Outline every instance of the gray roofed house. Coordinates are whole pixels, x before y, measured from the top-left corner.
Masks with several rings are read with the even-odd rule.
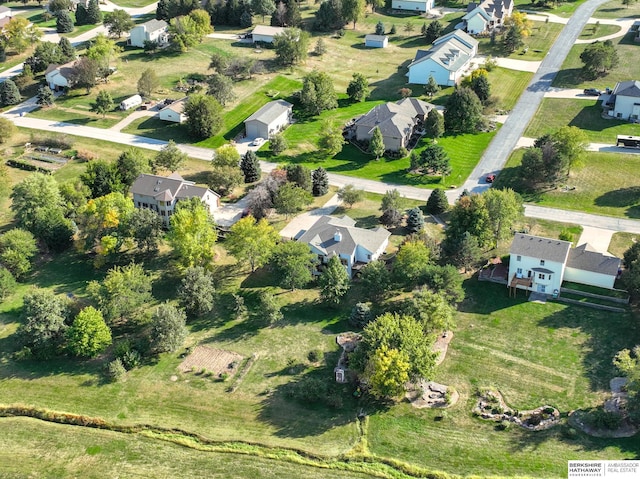
[[[292,104],[282,99],[269,102],[254,113],[244,121],[246,133],[246,137],[250,139],[261,138],[267,139],[271,136],[285,129],[292,122]]]
[[[616,257],[603,254],[595,250],[587,242],[570,250],[568,260],[566,266],[570,268],[615,276],[617,275],[620,267],[620,259]]]
[[[608,110],[608,115],[617,118],[636,122],[640,121],[640,81],[633,80],[618,82],[612,92],[605,106]]]
[[[76,60],[61,65],[53,64],[49,65],[45,71],[45,78],[46,82],[52,90],[60,90],[66,88],[72,87],[72,79],[73,71],[75,66]]]
[[[510,248],[510,254],[529,256],[554,262],[565,263],[567,258],[568,253],[571,246],[571,242],[546,238],[525,234],[519,233],[515,235]]]
[[[469,3],[467,7],[467,12],[462,19],[465,25],[466,31],[472,34],[478,34],[492,29],[503,24],[505,19],[512,14],[514,4],[513,0],[485,0],[480,3]]]
[[[168,226],[172,214],[178,201],[195,197],[201,199],[212,215],[219,205],[219,195],[205,187],[196,186],[194,182],[185,180],[178,173],[172,173],[169,177],[147,174],[142,174],[137,177],[130,189],[132,194],[135,207],[140,208],[148,208],[156,212],[162,217],[164,224]]]
[[[186,115],[183,113],[185,105],[188,100],[188,96],[173,102],[161,109],[158,115],[160,120],[178,123],[184,123],[187,119]]]
[[[168,24],[166,21],[153,19],[135,26],[131,29],[127,43],[129,45],[144,48],[145,42],[156,42],[160,48],[169,44]]]
[[[366,264],[377,259],[385,251],[391,233],[384,228],[380,227],[372,230],[355,227],[356,221],[346,216],[341,217],[321,216],[310,228],[296,239],[301,242],[307,243],[313,252],[318,255],[321,263],[326,263],[332,255],[337,255],[345,266],[350,276]]]
[[[415,129],[424,119],[430,110],[434,108],[432,104],[420,100],[416,98],[406,98],[395,102],[390,102],[376,106],[366,114],[357,119],[354,123],[355,133],[357,141],[369,141],[376,127],[381,130],[386,151],[397,151],[401,148],[406,147]]]

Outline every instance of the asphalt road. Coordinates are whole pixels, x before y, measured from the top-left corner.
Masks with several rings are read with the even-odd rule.
[[[480,193],[491,187],[483,179],[490,173],[497,174],[503,167],[539,106],[546,93],[550,90],[551,83],[562,65],[571,48],[596,8],[609,0],[586,0],[576,11],[568,21],[565,27],[561,32],[529,84],[505,122],[485,151],[478,164],[462,187],[473,193]]]

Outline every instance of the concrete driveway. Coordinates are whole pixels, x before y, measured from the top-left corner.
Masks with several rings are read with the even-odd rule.
[[[583,231],[577,243],[578,246],[586,243],[593,247],[596,251],[606,255],[613,256],[607,251],[612,237],[615,231],[607,229],[588,226],[583,226]]]
[[[324,206],[299,215],[293,218],[280,232],[281,237],[289,239],[293,239],[297,238],[306,231],[323,215],[329,215],[334,212],[341,202],[336,194],[330,198]]]

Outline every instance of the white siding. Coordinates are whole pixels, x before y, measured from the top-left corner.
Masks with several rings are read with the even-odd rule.
[[[383,41],[368,39],[365,40],[365,45],[366,47],[377,48],[385,48],[388,44],[388,40],[385,38]]]
[[[159,116],[160,120],[174,122],[178,123],[182,123],[186,121],[186,117],[184,114],[178,113],[170,109],[164,109],[160,111]]]
[[[610,275],[566,267],[564,275],[564,280],[567,281],[590,285],[605,288],[611,289],[614,287],[615,277]]]
[[[610,116],[621,119],[626,120],[632,119],[632,115],[636,115],[637,120],[640,113],[640,106],[634,103],[638,102],[638,98],[617,95],[616,98],[614,110],[610,111]]]
[[[523,278],[531,278],[532,282],[531,291],[540,291],[539,286],[544,286],[544,292],[551,295],[555,289],[559,290],[562,283],[565,268],[564,264],[547,260],[541,265],[541,259],[524,256],[520,256],[520,261],[518,261],[518,255],[512,254],[510,255],[508,283],[510,283],[514,276],[518,274],[520,269]],[[533,270],[542,268],[553,272],[551,273],[544,273]],[[538,276],[543,274],[544,278]]]
[[[480,14],[476,14],[471,18],[467,21],[467,32],[471,34],[476,34],[481,33],[486,30],[487,24],[485,20]]]
[[[455,75],[453,75],[446,69],[431,59],[427,59],[414,65],[409,68],[408,83],[426,85],[430,76],[433,76],[438,85],[451,86],[455,85]]]
[[[252,39],[254,43],[258,42],[271,43],[273,42],[274,36],[273,35],[259,34],[253,33],[252,38]]]
[[[392,9],[414,11],[424,12],[428,12],[434,5],[433,0],[392,0]]]
[[[258,121],[255,120],[245,121],[246,135],[248,139],[254,139],[259,137],[267,139],[269,134],[268,126]]]

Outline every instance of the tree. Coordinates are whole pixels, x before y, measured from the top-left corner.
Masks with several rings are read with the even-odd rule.
[[[164,169],[173,172],[181,168],[188,159],[188,155],[179,149],[173,140],[169,140],[168,144],[159,151],[156,156],[153,163],[156,168]]]
[[[102,12],[101,12],[98,4],[98,0],[89,0],[87,7],[87,11],[86,24],[94,25],[102,22]]]
[[[376,157],[377,161],[380,157],[384,155],[386,148],[384,143],[384,139],[380,129],[377,125],[373,130],[373,132],[369,144],[368,151]]]
[[[504,37],[503,43],[505,50],[509,53],[513,52],[524,45],[522,30],[515,25],[511,25],[507,30],[507,32]]]
[[[412,297],[408,300],[404,310],[405,314],[412,316],[421,324],[425,335],[439,334],[454,327],[454,320],[455,310],[448,301],[444,295],[432,291],[426,288],[421,288],[413,292]]]
[[[151,330],[149,335],[150,349],[156,354],[167,352],[174,352],[181,347],[188,334],[186,323],[186,315],[183,311],[169,304],[165,303],[158,306],[154,312],[151,319]]]
[[[6,143],[10,140],[17,130],[15,126],[11,121],[4,117],[0,117],[0,144]]]
[[[319,134],[318,145],[321,149],[323,154],[331,158],[341,152],[345,141],[341,127],[327,119],[324,120],[322,120],[320,133]]]
[[[43,33],[25,17],[14,16],[4,25],[3,32],[4,41],[2,42],[4,46],[12,49],[19,54],[23,53],[29,46],[36,43]]]
[[[435,174],[440,173],[443,178],[451,172],[450,160],[446,152],[443,147],[437,144],[429,144],[421,153],[417,160],[417,164],[411,164],[412,168],[422,169],[426,173],[430,173]],[[414,163],[416,159],[412,158],[412,163]]]
[[[302,18],[298,2],[287,2],[286,8],[284,20],[285,20],[285,25],[292,27],[300,27],[302,22]]]
[[[328,193],[329,189],[329,182],[327,173],[325,169],[321,167],[316,168],[318,169],[312,171],[312,195],[317,197],[318,196],[323,196]]]
[[[346,91],[351,101],[356,102],[362,102],[366,100],[370,93],[369,87],[369,83],[366,76],[361,73],[357,72],[353,74],[352,79],[349,84]]]
[[[279,281],[279,284],[282,288],[292,290],[303,287],[312,280],[311,269],[316,261],[316,257],[310,250],[307,244],[293,241],[289,241],[278,244],[274,251],[271,259],[269,263]]]
[[[140,150],[131,148],[122,152],[116,160],[115,167],[121,182],[124,187],[129,188],[140,174],[145,173],[149,173],[151,170],[151,162]]]
[[[65,10],[67,11],[71,11],[73,7],[71,0],[50,0],[48,7],[49,11],[55,14],[57,12]]]
[[[34,228],[37,222],[38,211],[45,207],[57,207],[62,205],[62,201],[57,182],[54,177],[40,173],[33,173],[14,186],[11,195],[12,202],[11,209],[18,225],[30,231]]]
[[[411,34],[415,29],[415,28],[412,22],[408,20],[405,24],[404,27],[404,31],[409,34]]]
[[[87,164],[85,172],[81,174],[80,178],[90,189],[92,198],[96,198],[104,196],[114,192],[118,192],[124,190],[119,173],[114,164],[101,160],[97,160]]]
[[[383,211],[383,213],[380,218],[380,223],[384,225],[385,227],[390,228],[398,227],[401,224],[403,217],[399,210],[395,209],[388,209]]]
[[[443,28],[442,24],[437,20],[433,20],[435,21],[430,22],[424,33],[425,39],[427,43],[431,43],[439,37],[441,36]]]
[[[199,266],[208,267],[214,256],[213,248],[217,239],[217,234],[214,221],[206,207],[197,197],[187,200],[183,200],[177,204],[176,209],[170,220],[171,226],[167,238],[174,251],[179,263],[186,267]]]
[[[14,277],[21,279],[31,268],[31,260],[38,250],[35,238],[31,232],[19,228],[15,228],[0,235],[0,264],[10,271]]]
[[[354,185],[348,184],[338,190],[337,194],[339,199],[344,203],[350,208],[356,203],[361,202],[364,198],[364,190],[360,189],[356,189]]]
[[[449,260],[456,266],[464,268],[465,272],[480,261],[482,254],[482,249],[481,249],[477,238],[467,231],[458,238],[454,247],[450,248]]]
[[[251,0],[251,6],[252,10],[257,14],[262,16],[262,21],[264,24],[265,16],[270,15],[275,11],[276,7],[274,0]]]
[[[61,252],[71,245],[72,238],[76,230],[76,226],[69,219],[65,218],[63,208],[58,206],[50,206],[46,205],[37,211],[35,224],[32,232],[34,236],[43,242],[52,252]]]
[[[406,224],[407,222],[407,228],[410,232],[415,233],[420,232],[424,227],[424,217],[420,208],[416,207],[409,210],[407,219]]]
[[[259,162],[255,153],[253,150],[248,150],[244,157],[241,159],[240,168],[244,175],[244,183],[252,183],[259,180],[261,176],[261,171]]]
[[[273,45],[278,63],[286,66],[299,64],[307,58],[309,43],[309,37],[308,33],[297,28],[285,28],[283,32],[274,36],[273,41]]]
[[[488,74],[481,74],[474,77],[471,83],[471,88],[476,94],[481,102],[485,105],[491,94],[491,90],[488,78]]]
[[[215,135],[221,129],[223,124],[222,115],[222,107],[213,97],[201,94],[194,94],[189,97],[184,107],[184,113],[187,118],[186,123],[188,129],[192,136],[198,139],[205,139]]]
[[[439,215],[447,211],[449,206],[447,198],[445,193],[443,189],[437,188],[432,191],[429,197],[426,206],[426,211],[431,214],[435,215]]]
[[[62,10],[55,13],[56,18],[56,33],[68,33],[73,32],[74,28],[73,21],[68,11]]]
[[[287,181],[293,183],[306,191],[312,191],[311,176],[311,172],[308,168],[303,165],[297,164],[290,164],[285,167]]]
[[[225,244],[226,248],[236,259],[240,263],[248,263],[252,272],[261,267],[268,262],[279,239],[279,236],[275,229],[268,223],[266,219],[257,220],[251,216],[247,216],[238,221],[231,227],[230,232],[226,239]]]
[[[98,72],[101,77],[105,79],[111,74],[109,67],[112,59],[120,52],[122,51],[122,48],[117,45],[116,41],[100,33],[91,42],[91,44],[86,53],[87,58],[95,61],[98,67]]]
[[[581,165],[585,157],[587,148],[590,143],[585,131],[575,126],[563,126],[551,135],[555,147],[558,153],[563,157],[567,167],[567,176],[569,176],[572,168]]]
[[[380,210],[385,211],[390,209],[401,210],[402,208],[403,199],[400,194],[398,190],[394,188],[394,189],[386,191],[382,198]]]
[[[360,283],[364,296],[374,302],[383,299],[386,294],[391,290],[391,275],[384,261],[376,260],[367,264],[362,268],[360,276]]]
[[[14,277],[9,270],[4,267],[0,266],[0,300],[3,301],[17,289],[17,283]]]
[[[319,56],[323,56],[327,52],[327,48],[323,39],[319,38],[317,41],[313,51],[315,55]]]
[[[102,115],[103,118],[105,118],[107,113],[113,110],[115,105],[110,93],[106,90],[101,90],[98,94],[94,103],[92,103],[91,110],[96,113]]]
[[[316,13],[313,29],[317,31],[329,31],[342,28],[346,23],[343,15],[342,4],[342,0],[326,0],[321,3]]]
[[[59,56],[60,63],[66,63],[76,59],[77,54],[76,50],[73,46],[68,38],[63,37],[59,40],[57,52]]]
[[[54,294],[51,290],[34,288],[24,295],[22,312],[23,322],[18,329],[17,335],[21,344],[30,350],[37,359],[47,359],[59,353],[63,344],[67,327],[65,321],[68,315],[68,309],[67,302],[61,297]]]
[[[155,212],[146,208],[136,208],[132,213],[128,223],[130,237],[136,242],[138,248],[146,253],[157,252],[163,236],[163,223],[161,217]]]
[[[81,357],[95,357],[113,342],[110,328],[106,324],[101,312],[91,306],[82,309],[75,318],[71,327],[66,332],[67,346],[73,355]]]
[[[267,320],[267,324],[274,324],[282,320],[284,316],[281,310],[281,306],[279,305],[275,295],[263,290],[260,294],[260,314],[264,316]]]
[[[243,174],[239,167],[235,166],[219,166],[213,165],[208,175],[208,185],[211,190],[216,192],[222,196],[227,196],[232,193],[235,188],[243,183]]]
[[[206,35],[211,32],[211,23],[209,14],[205,10],[197,9],[192,11],[187,15],[183,15],[171,18],[170,23],[170,43],[173,50],[180,52],[186,52],[188,49],[201,43]]]
[[[444,121],[446,130],[456,133],[470,133],[476,131],[478,125],[482,117],[482,104],[476,94],[471,89],[464,87],[457,87],[449,98],[444,115]]]
[[[477,238],[480,246],[485,247],[491,243],[494,237],[491,231],[491,224],[487,207],[484,195],[471,195],[459,198],[451,210],[449,222],[449,225],[445,231],[446,239],[444,244],[445,248],[450,254],[455,251],[460,240],[466,231]]]
[[[278,133],[272,135],[269,140],[270,144],[270,148],[273,154],[277,156],[284,152],[288,148],[288,144],[286,140],[282,134]]]
[[[365,0],[342,0],[342,15],[345,22],[353,22],[353,29],[355,30],[357,21],[361,19],[365,12]]]
[[[184,276],[177,291],[178,302],[185,311],[188,317],[200,317],[212,311],[215,303],[215,296],[214,279],[213,274],[209,272],[201,266],[188,268],[185,271]]]
[[[440,90],[440,88],[436,81],[432,75],[430,75],[427,83],[425,86],[425,92],[430,98],[434,95],[438,93]]]
[[[625,385],[625,389],[628,395],[626,407],[630,419],[636,423],[640,420],[640,345],[636,345],[633,350],[625,349],[617,353],[613,361],[614,366],[625,376],[627,380]]]
[[[53,105],[55,100],[54,94],[50,88],[46,85],[41,85],[38,90],[37,99],[37,104],[43,107],[48,107]]]
[[[298,186],[291,183],[287,183],[279,188],[274,201],[274,205],[278,213],[283,214],[288,218],[291,215],[301,210],[313,201],[311,194],[306,190]]]
[[[428,136],[434,139],[434,143],[438,141],[436,140],[441,137],[444,132],[444,119],[442,115],[434,108],[430,110],[424,123],[424,129],[427,135]]]
[[[516,10],[514,10],[505,20],[505,26],[508,27],[515,26],[520,32],[523,37],[527,37],[530,35],[533,24],[530,20],[527,19],[527,14]]]
[[[524,212],[523,202],[521,197],[511,189],[501,190],[492,188],[481,194],[484,198],[489,218],[489,226],[496,246],[497,248],[499,242],[511,237],[514,226],[523,216]]]
[[[413,286],[418,283],[425,273],[425,271],[431,261],[431,252],[424,242],[415,240],[411,240],[404,243],[400,248],[396,256],[393,268],[393,274],[398,282],[407,286]]]
[[[215,73],[208,78],[207,83],[208,85],[207,94],[212,96],[223,106],[235,99],[235,95],[233,89],[233,81],[228,77],[219,73]]]
[[[108,322],[113,323],[116,319],[125,320],[129,319],[135,315],[139,309],[149,303],[152,299],[151,289],[152,285],[152,279],[144,270],[141,265],[134,263],[124,266],[115,266],[108,271],[103,282],[91,281],[87,287],[87,291],[92,299],[97,303],[100,310]]]
[[[320,72],[316,70],[304,76],[303,81],[303,86],[300,95],[300,100],[304,108],[309,114],[318,115],[323,111],[338,108],[337,97],[334,89],[332,79],[324,72]]]
[[[378,35],[384,35],[385,33],[385,29],[384,25],[382,21],[378,21],[375,28],[375,34]]]
[[[372,316],[370,303],[359,302],[352,308],[349,320],[350,325],[361,329],[365,327],[373,318]]]
[[[106,12],[104,15],[103,25],[107,28],[109,35],[120,38],[124,32],[129,32],[135,25],[129,13],[121,9],[116,9],[112,12]]]
[[[0,83],[0,106],[7,106],[19,104],[21,101],[21,96],[18,88],[15,82],[11,79],[7,79],[2,83]]]
[[[145,98],[149,98],[154,90],[158,88],[160,84],[159,78],[158,78],[154,69],[149,68],[143,71],[137,83],[137,90],[140,95]]]
[[[320,299],[325,302],[334,305],[338,305],[343,297],[348,292],[350,285],[350,279],[346,269],[342,264],[340,259],[337,255],[333,255],[329,259],[318,280],[320,291]]]
[[[405,385],[409,380],[410,363],[407,354],[397,349],[390,349],[385,345],[381,345],[381,347],[375,350],[369,359],[363,375],[367,380],[369,387],[369,393],[379,399],[395,399],[401,397],[405,391]]]
[[[74,87],[85,88],[88,94],[97,83],[97,81],[99,66],[97,62],[87,57],[83,57],[74,64],[69,75],[69,83]]]
[[[234,145],[230,144],[225,144],[216,149],[214,153],[214,156],[211,162],[212,166],[221,166],[238,167],[241,161],[241,157],[238,151]]]

